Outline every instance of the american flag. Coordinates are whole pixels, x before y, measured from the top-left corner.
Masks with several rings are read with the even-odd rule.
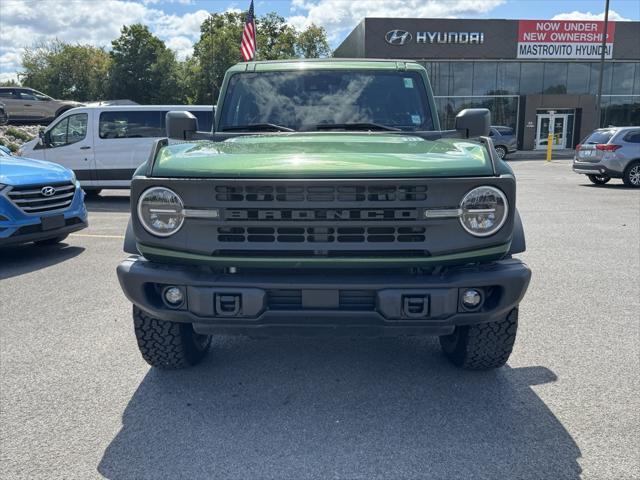
[[[246,17],[241,44],[241,53],[244,61],[254,60],[256,48],[256,35],[254,11],[254,5],[253,0],[251,0],[250,6]]]

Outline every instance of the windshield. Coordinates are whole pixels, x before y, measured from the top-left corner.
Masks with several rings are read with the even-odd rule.
[[[241,73],[231,76],[223,103],[219,130],[237,130],[243,126],[265,129],[271,127],[275,130],[326,130],[331,128],[357,130],[381,129],[422,130],[434,130],[424,83],[419,73],[375,70],[316,70],[313,71]]]

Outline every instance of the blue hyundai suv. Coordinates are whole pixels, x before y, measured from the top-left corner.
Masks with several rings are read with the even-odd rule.
[[[33,242],[38,245],[51,245],[62,241],[71,233],[87,227],[87,212],[84,203],[84,194],[72,171],[54,163],[14,156],[4,147],[0,147],[0,247],[5,246]]]

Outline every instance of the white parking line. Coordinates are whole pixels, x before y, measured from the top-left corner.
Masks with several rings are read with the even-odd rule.
[[[70,236],[75,237],[99,238],[121,239],[125,239],[123,235],[111,235],[91,234],[70,234]]]

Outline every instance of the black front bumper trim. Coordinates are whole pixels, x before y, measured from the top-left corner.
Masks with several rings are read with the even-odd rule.
[[[290,272],[270,271],[229,274],[215,273],[192,267],[154,263],[138,256],[131,256],[117,267],[119,281],[128,299],[144,311],[162,320],[193,323],[195,331],[203,333],[247,333],[261,331],[270,333],[317,332],[391,334],[426,334],[441,335],[451,333],[456,325],[477,324],[501,319],[519,304],[527,289],[531,275],[529,268],[516,258],[474,266],[449,268],[439,275],[400,273],[369,274],[361,271],[352,273],[300,271]],[[466,313],[459,307],[459,290],[470,287],[482,289],[487,298],[481,310]],[[183,287],[187,293],[187,299],[182,309],[169,309],[162,301],[160,293],[168,285]],[[415,306],[415,298],[423,298],[422,305]]]

